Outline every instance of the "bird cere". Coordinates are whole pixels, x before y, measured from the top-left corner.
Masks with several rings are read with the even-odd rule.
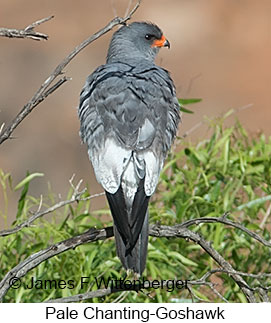
[[[168,72],[155,64],[154,60],[161,47],[170,47],[169,43],[158,26],[144,22],[135,22],[124,26],[114,33],[108,51],[106,63],[98,68],[88,77],[81,93],[78,111],[80,122],[80,135],[83,142],[87,144],[89,158],[93,166],[97,180],[104,188],[114,222],[114,231],[117,253],[125,269],[141,275],[145,268],[147,254],[149,223],[148,207],[149,199],[155,190],[164,161],[175,137],[180,119],[180,108],[177,98],[174,84]]]

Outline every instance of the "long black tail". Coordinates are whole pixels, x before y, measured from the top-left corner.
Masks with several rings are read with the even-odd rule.
[[[149,196],[145,196],[144,185],[144,179],[142,179],[139,184],[138,188],[133,201],[132,208],[128,211],[124,195],[121,186],[115,194],[106,193],[114,221],[114,231],[117,253],[125,269],[130,269],[141,275],[145,268],[146,262],[148,242],[148,233],[149,229],[148,224],[148,208]]]

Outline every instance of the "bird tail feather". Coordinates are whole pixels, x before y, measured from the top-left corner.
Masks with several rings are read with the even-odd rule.
[[[114,232],[116,243],[117,254],[126,270],[130,269],[134,272],[141,275],[144,270],[146,263],[148,240],[148,203],[150,197],[145,195],[144,186],[144,179],[140,180],[131,208],[127,207],[128,204],[123,193],[122,186],[120,186],[117,192],[113,194],[106,192],[106,194],[114,221]]]
[[[147,257],[149,228],[148,221],[148,212],[147,210],[145,217],[141,232],[140,233],[137,240],[132,248],[129,247],[125,244],[123,239],[116,226],[114,224],[114,231],[115,239],[117,254],[126,270],[130,270],[129,269],[138,274],[141,275],[145,268],[146,264],[146,259]]]

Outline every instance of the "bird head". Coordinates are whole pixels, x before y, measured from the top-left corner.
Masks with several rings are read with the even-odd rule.
[[[124,25],[117,31],[113,35],[109,48],[107,58],[107,62],[121,61],[125,61],[133,59],[147,59],[153,61],[158,53],[161,47],[170,47],[170,44],[163,34],[160,28],[156,25],[151,23],[143,22],[135,22],[128,25]]]

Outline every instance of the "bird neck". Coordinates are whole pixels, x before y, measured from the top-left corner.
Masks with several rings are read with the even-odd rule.
[[[136,44],[135,44],[130,41],[125,40],[127,39],[120,39],[120,37],[117,39],[113,38],[110,44],[107,56],[107,63],[120,62],[129,62],[134,61],[149,60],[152,64],[154,61],[157,53],[152,49],[148,51],[143,52],[143,51],[137,48]]]

